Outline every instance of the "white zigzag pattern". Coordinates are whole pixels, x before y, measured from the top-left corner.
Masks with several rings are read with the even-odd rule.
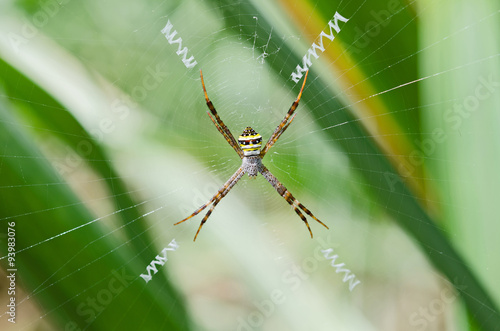
[[[172,31],[173,26],[171,22],[168,20],[166,25],[161,31],[165,36],[170,45],[171,44],[177,43],[178,45],[178,49],[176,53],[178,56],[182,55],[182,61],[184,64],[188,69],[194,67],[197,63],[197,61],[194,61],[194,56],[192,56],[187,59],[187,54],[188,50],[187,47],[182,48],[182,38],[180,37],[174,41],[174,37],[178,34],[176,30]]]
[[[140,277],[142,277],[145,281],[147,283],[152,279],[152,275],[151,273],[152,271],[154,276],[158,271],[158,270],[155,265],[163,266],[167,260],[167,251],[175,251],[179,246],[176,242],[174,238],[168,245],[168,247],[164,248],[161,253],[163,254],[163,256],[157,255],[153,261],[148,265],[146,270],[147,274],[141,274]]]
[[[336,268],[336,273],[344,273],[343,281],[344,283],[348,281],[349,281],[349,290],[352,291],[356,285],[357,285],[361,282],[360,281],[355,279],[356,276],[354,274],[353,275],[349,269],[343,268],[345,265],[345,263],[341,263],[335,264],[336,259],[340,256],[336,254],[332,256],[327,256],[334,251],[330,248],[325,250],[321,250],[321,251],[326,259],[331,259],[331,266],[335,268]]]

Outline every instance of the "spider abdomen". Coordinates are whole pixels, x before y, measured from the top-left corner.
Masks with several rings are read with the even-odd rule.
[[[245,172],[248,173],[249,177],[255,177],[260,172],[264,169],[260,156],[245,156],[242,161],[242,167]]]
[[[242,134],[238,137],[238,142],[242,150],[243,150],[244,156],[249,156],[260,155],[260,151],[262,143],[262,136],[250,127],[246,127]]]
[[[255,132],[251,127],[247,127],[239,137],[238,142],[219,116],[207,94],[201,70],[200,71],[200,76],[206,103],[209,109],[208,115],[218,130],[220,132],[242,160],[242,165],[226,182],[212,198],[208,202],[197,209],[191,215],[176,223],[174,225],[180,224],[195,216],[211,204],[213,204],[202,220],[194,238],[195,241],[201,229],[216,206],[229,192],[242,177],[246,173],[253,179],[260,172],[263,176],[286,201],[291,206],[307,227],[312,239],[313,235],[306,217],[302,213],[302,211],[311,217],[316,221],[328,229],[328,227],[317,218],[286,189],[279,181],[262,163],[262,159],[268,151],[288,127],[295,117],[294,112],[298,105],[307,79],[308,71],[306,71],[303,84],[297,97],[283,120],[277,127],[263,149],[261,151],[262,141],[262,136]]]

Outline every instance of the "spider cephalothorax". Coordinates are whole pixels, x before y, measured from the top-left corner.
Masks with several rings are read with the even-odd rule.
[[[267,152],[274,144],[288,127],[296,116],[291,114],[293,114],[298,105],[304,88],[308,73],[307,71],[303,83],[297,98],[292,105],[282,121],[275,130],[262,150],[262,136],[256,132],[251,127],[247,127],[239,137],[237,141],[219,116],[212,103],[209,99],[205,87],[201,70],[200,75],[205,98],[209,110],[208,115],[218,130],[232,147],[242,160],[242,165],[208,202],[193,212],[190,216],[174,224],[176,225],[185,221],[196,215],[212,203],[212,206],[202,220],[194,239],[195,240],[202,227],[216,206],[229,192],[232,188],[241,178],[246,172],[252,179],[260,173],[291,206],[306,225],[312,238],[313,234],[306,219],[301,210],[328,229],[328,227],[318,219],[302,204],[296,199],[293,196],[263,164],[262,160]]]

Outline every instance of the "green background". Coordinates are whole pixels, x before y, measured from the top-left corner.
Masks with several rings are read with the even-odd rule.
[[[24,1],[4,1],[0,6],[0,243],[2,273],[7,273],[7,222],[16,222],[17,325],[10,324],[5,314],[0,316],[1,329],[186,330],[496,330],[500,324],[499,247],[498,199],[500,135],[499,4],[494,1],[241,1]],[[312,56],[308,80],[293,124],[264,158],[264,163],[302,203],[331,228],[327,230],[312,220],[313,241],[298,216],[261,176],[254,180],[244,177],[212,214],[195,243],[192,239],[202,216],[172,226],[209,199],[239,166],[238,158],[214,127],[207,115],[198,72],[203,69],[207,90],[219,113],[234,135],[250,125],[267,139],[292,103],[301,87],[289,78],[322,31],[329,35],[328,23],[336,12],[349,19],[331,41],[323,37],[325,51]],[[174,238],[179,245],[148,284],[139,275]],[[338,260],[361,281],[352,291],[319,250],[333,248]],[[161,31],[169,20],[197,65],[186,69],[176,43],[170,44]],[[10,300],[5,290],[0,300]]]

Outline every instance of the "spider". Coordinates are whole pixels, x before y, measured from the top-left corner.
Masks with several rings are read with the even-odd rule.
[[[237,141],[219,116],[214,106],[208,97],[204,83],[202,71],[200,69],[200,76],[205,99],[209,110],[207,113],[219,132],[223,135],[225,139],[232,147],[242,160],[242,164],[239,168],[209,201],[196,210],[189,216],[173,225],[177,225],[186,221],[202,211],[211,204],[213,204],[202,220],[193,241],[195,241],[202,227],[209,217],[217,205],[229,192],[246,172],[250,178],[255,178],[260,172],[264,177],[285,200],[292,206],[294,210],[306,225],[312,238],[313,234],[306,218],[300,210],[301,209],[308,215],[328,229],[326,225],[317,218],[287,190],[287,188],[263,165],[262,160],[266,154],[289,126],[295,117],[294,112],[298,105],[307,79],[308,71],[307,71],[301,88],[297,98],[292,105],[282,121],[277,127],[265,145],[261,150],[262,136],[255,131],[250,127],[246,127],[243,132],[239,137]]]

